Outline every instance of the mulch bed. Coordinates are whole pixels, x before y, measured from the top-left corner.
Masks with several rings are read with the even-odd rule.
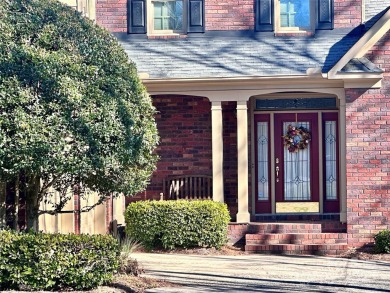
[[[369,261],[381,261],[390,262],[390,254],[380,253],[382,254],[375,253],[372,247],[368,247],[364,248],[356,249],[354,248],[350,249],[340,256],[340,257],[345,258],[362,260]]]
[[[223,246],[221,249],[211,248],[192,248],[188,249],[182,248],[178,248],[170,250],[160,249],[156,249],[149,252],[153,253],[174,254],[187,254],[208,255],[242,255],[247,254],[243,249],[242,247],[237,247],[226,245],[227,246]]]
[[[112,283],[108,286],[102,286],[96,289],[88,292],[95,293],[107,293],[111,292],[116,293],[121,293],[125,292],[130,293],[142,293],[147,289],[165,287],[178,287],[180,286],[164,280],[152,279],[154,278],[139,277],[127,275],[117,275]]]

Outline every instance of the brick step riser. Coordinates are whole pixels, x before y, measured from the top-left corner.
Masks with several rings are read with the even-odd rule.
[[[314,223],[310,224],[306,223],[305,224],[297,223],[259,223],[255,224],[251,224],[249,227],[248,232],[253,234],[276,233],[346,233],[346,225],[339,223]]]
[[[279,244],[302,244],[306,245],[315,244],[347,244],[347,235],[342,233],[320,233],[316,234],[246,234],[246,245],[256,245]]]
[[[347,233],[347,230],[343,228],[337,229],[324,229],[323,227],[322,232],[323,233]]]
[[[337,244],[331,245],[330,244],[326,245],[301,245],[286,244],[282,245],[245,245],[245,251],[249,253],[277,254],[294,255],[339,255],[343,253],[347,250],[348,246],[346,245],[341,245]]]
[[[247,253],[259,254],[263,254],[282,255],[307,255],[326,256],[336,256],[341,255],[345,253],[345,250],[340,251],[336,250],[332,250],[320,251],[322,250],[312,251],[313,250],[307,251],[302,250],[296,251],[273,251],[269,250],[271,251],[250,251]]]
[[[265,223],[263,224],[251,225],[249,229],[249,233],[252,234],[260,234],[281,233],[285,234],[298,233],[320,233],[322,232],[322,228],[321,224],[299,224],[293,223],[289,224],[281,223],[273,224],[275,223],[269,224],[271,223]]]
[[[275,229],[269,229],[261,228],[259,229],[250,229],[249,232],[251,234],[285,234],[304,233],[321,233],[324,232],[320,229],[295,229],[291,228]]]
[[[314,239],[310,240],[290,239],[268,239],[266,240],[247,240],[246,243],[248,245],[266,245],[287,244],[308,245],[312,244],[321,245],[334,244],[345,245],[347,244],[347,240],[339,239]]]

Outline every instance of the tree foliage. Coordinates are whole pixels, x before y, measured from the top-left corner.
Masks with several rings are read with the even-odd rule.
[[[66,191],[75,186],[80,186],[81,192],[87,189],[105,196],[109,194],[121,194],[132,195],[144,189],[155,166],[156,157],[153,153],[158,140],[151,100],[138,77],[135,66],[113,36],[74,10],[54,0],[1,0],[0,5],[0,181],[13,182],[22,178],[30,201],[36,209],[41,200],[47,200],[50,187],[61,192],[63,200],[53,206],[56,213],[61,210],[67,198]]]

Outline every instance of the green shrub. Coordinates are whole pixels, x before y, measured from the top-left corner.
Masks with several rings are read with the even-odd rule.
[[[49,290],[72,288],[79,290],[92,288],[111,281],[114,273],[118,266],[119,246],[117,241],[112,236],[100,235],[73,235],[33,233],[18,233],[10,231],[0,231],[0,289]]]
[[[229,213],[225,204],[212,201],[190,201],[180,200],[178,201],[140,201],[130,204],[126,211],[126,234],[139,242],[146,248],[150,249],[154,247],[161,246],[166,249],[172,249],[176,247],[214,247],[219,248],[226,243],[227,237],[227,228],[230,218]]]
[[[375,251],[379,253],[390,253],[390,230],[383,230],[375,235],[374,237],[375,241]]]

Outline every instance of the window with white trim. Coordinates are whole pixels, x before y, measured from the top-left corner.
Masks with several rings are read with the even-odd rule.
[[[315,9],[314,1],[308,0],[279,0],[281,1],[276,1],[275,10],[276,15],[275,16],[277,28],[276,31],[307,31],[314,29]]]
[[[87,17],[91,19],[91,20],[95,20],[96,18],[96,8],[95,1],[97,0],[58,0],[61,2],[73,8],[82,13],[82,15]]]
[[[333,29],[333,4],[334,0],[256,0],[255,23],[255,31],[262,31],[289,32],[309,31],[313,31],[317,29]]]
[[[205,29],[204,0],[128,0],[128,33],[133,34],[164,35],[175,34],[198,33],[203,33]]]
[[[151,9],[153,13],[148,21],[150,24],[151,32],[157,34],[161,34],[180,33],[184,32],[186,27],[185,18],[185,1],[181,0],[151,0]]]

